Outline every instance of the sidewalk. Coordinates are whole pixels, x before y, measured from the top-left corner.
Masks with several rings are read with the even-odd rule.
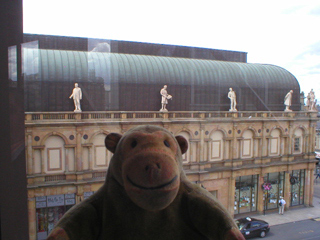
[[[292,208],[288,211],[284,211],[284,215],[279,215],[278,212],[266,213],[266,215],[257,215],[251,216],[259,219],[264,220],[270,224],[270,226],[282,224],[292,222],[300,221],[310,219],[318,219],[318,217],[320,222],[320,198],[314,196],[313,199],[313,203],[314,207],[310,207]],[[320,188],[320,184],[314,184],[315,188]]]
[[[310,219],[315,219],[319,218],[320,220],[320,198],[314,197],[313,199],[313,203],[314,207],[310,207],[292,208],[288,211],[285,211],[284,215],[279,215],[278,212],[268,213],[265,214],[267,215],[259,215],[251,216],[262,220],[269,222],[270,226],[282,224],[292,222],[300,221]]]

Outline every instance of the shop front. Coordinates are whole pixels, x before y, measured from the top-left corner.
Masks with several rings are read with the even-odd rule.
[[[290,198],[290,206],[295,206],[302,205],[304,204],[304,200],[305,182],[305,171],[304,169],[302,170],[294,170],[290,172],[290,193],[291,191]]]
[[[262,185],[262,187],[264,195],[263,200],[264,198],[264,210],[269,210],[276,209],[280,206],[278,206],[280,198],[280,197],[284,197],[285,181],[285,172],[276,172],[274,173],[267,173],[264,177],[264,182]]]
[[[71,194],[65,194],[46,196],[36,197],[36,214],[37,236],[37,240],[41,240],[46,239],[48,235],[52,230],[56,224],[65,213],[76,203],[75,198],[75,193]]]
[[[239,214],[258,211],[257,210],[258,188],[258,175],[251,175],[247,176],[240,176],[236,178],[235,185],[235,191],[234,210],[234,214]]]

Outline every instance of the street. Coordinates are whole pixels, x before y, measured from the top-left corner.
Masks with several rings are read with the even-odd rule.
[[[264,239],[273,240],[319,240],[320,238],[320,221],[310,220],[303,220],[305,221],[294,222],[285,224],[277,225],[271,227],[270,231]],[[258,237],[256,238],[251,238],[252,240],[257,239],[262,239]]]

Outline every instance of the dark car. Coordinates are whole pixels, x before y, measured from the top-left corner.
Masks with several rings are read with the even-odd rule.
[[[248,217],[244,218],[241,218],[236,220],[236,223],[239,229],[245,238],[258,237],[264,238],[270,229],[270,227],[268,223],[262,220],[257,219]]]

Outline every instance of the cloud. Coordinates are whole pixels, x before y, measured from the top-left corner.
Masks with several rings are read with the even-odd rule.
[[[92,50],[92,52],[107,52],[109,53],[111,49],[110,46],[110,44],[108,43],[98,43]]]
[[[298,5],[296,6],[290,6],[290,7],[283,10],[282,11],[281,13],[284,14],[292,14],[296,13],[303,8],[303,5]]]
[[[317,6],[312,9],[311,9],[309,13],[312,15],[320,16],[320,5]]]

